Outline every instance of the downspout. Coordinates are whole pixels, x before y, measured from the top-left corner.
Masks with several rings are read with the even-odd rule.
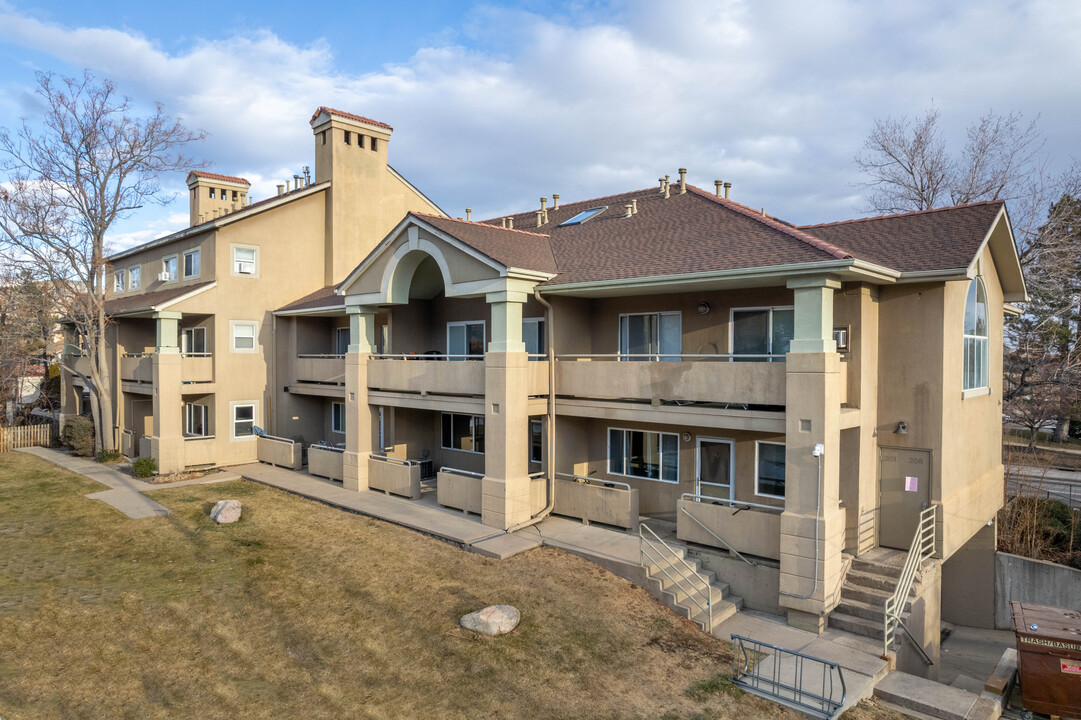
[[[804,595],[799,595],[784,591],[780,591],[780,595],[791,597],[797,599],[811,599],[817,591],[819,583],[819,567],[820,553],[819,548],[821,520],[822,492],[822,456],[824,452],[824,444],[816,444],[814,448],[813,453],[818,461],[818,476],[816,522],[815,545],[814,580],[814,585],[811,593]]]
[[[549,382],[547,423],[548,429],[546,487],[547,485],[547,502],[545,507],[535,516],[529,520],[510,527],[505,532],[509,534],[533,525],[546,518],[554,508],[554,466],[556,437],[555,430],[555,370],[553,341],[554,337],[553,320],[554,311],[552,307],[541,295],[538,288],[534,286],[534,297],[546,310],[546,323],[547,355]]]

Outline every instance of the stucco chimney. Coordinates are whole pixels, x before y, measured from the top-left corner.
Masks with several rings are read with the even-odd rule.
[[[680,194],[686,194],[686,180],[687,168],[679,168],[678,172],[680,177]]]

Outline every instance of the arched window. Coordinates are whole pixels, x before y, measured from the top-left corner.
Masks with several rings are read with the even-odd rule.
[[[964,321],[963,376],[963,390],[988,387],[988,321],[986,291],[981,277],[974,277],[970,284],[966,302]]]

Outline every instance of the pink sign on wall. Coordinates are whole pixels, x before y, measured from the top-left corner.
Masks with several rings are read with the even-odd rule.
[[[918,478],[913,476],[906,476],[905,481],[905,492],[918,492]]]

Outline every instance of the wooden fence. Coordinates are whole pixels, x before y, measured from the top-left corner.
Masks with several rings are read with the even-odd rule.
[[[0,452],[5,452],[20,448],[35,446],[51,446],[53,438],[53,426],[49,423],[0,428]]]

